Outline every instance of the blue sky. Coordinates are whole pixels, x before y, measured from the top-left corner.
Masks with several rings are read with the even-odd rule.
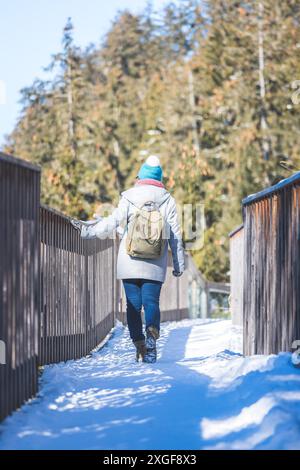
[[[19,90],[31,84],[35,78],[44,76],[43,67],[48,66],[52,54],[60,50],[61,44],[62,29],[68,17],[72,17],[75,28],[75,40],[78,45],[85,47],[92,42],[98,43],[107,31],[118,10],[128,8],[134,12],[140,11],[146,4],[146,0],[0,0],[0,137],[0,149],[4,141],[4,135],[12,131],[17,119],[20,108],[18,102],[20,97]],[[154,7],[159,8],[168,1],[165,0],[153,0]]]

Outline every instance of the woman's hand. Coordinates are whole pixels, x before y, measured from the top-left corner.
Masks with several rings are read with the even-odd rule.
[[[95,216],[94,214],[94,220],[84,221],[79,220],[75,219],[71,219],[70,221],[72,225],[75,229],[79,231],[81,238],[86,239],[92,239],[96,238],[96,237],[93,231],[94,227],[96,226],[98,222],[100,222],[102,218],[99,216]]]
[[[173,270],[172,273],[174,277],[180,277],[183,273],[184,272],[180,272]]]

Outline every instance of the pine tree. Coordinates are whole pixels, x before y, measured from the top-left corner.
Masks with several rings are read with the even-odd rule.
[[[93,45],[84,51],[74,45],[72,24],[69,20],[64,30],[61,52],[53,56],[48,80],[37,80],[22,92],[23,110],[18,123],[7,143],[6,150],[42,165],[42,201],[73,216],[88,218],[106,202],[117,203],[121,191],[133,184],[141,164],[149,153],[159,153],[163,165],[166,185],[180,203],[205,203],[206,227],[204,248],[193,255],[200,269],[210,279],[227,281],[229,268],[228,251],[228,232],[241,222],[241,199],[246,196],[300,169],[298,133],[300,117],[295,87],[299,78],[300,11],[297,0],[274,2],[270,0],[212,0],[205,2],[194,0],[184,0],[175,4],[171,2],[158,14],[149,6],[139,16],[126,11],[119,13],[101,45]]]

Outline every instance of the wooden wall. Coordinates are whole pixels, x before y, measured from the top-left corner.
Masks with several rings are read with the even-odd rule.
[[[244,321],[244,353],[248,355],[253,354],[268,354],[291,350],[293,341],[300,339],[300,173],[274,186],[243,200],[245,257],[244,266],[244,297],[243,301]]]

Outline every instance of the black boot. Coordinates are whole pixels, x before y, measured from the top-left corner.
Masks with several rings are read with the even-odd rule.
[[[146,346],[145,340],[143,339],[144,340],[139,340],[134,342],[134,344],[136,348],[136,362],[139,362],[140,357],[143,362],[144,360],[144,358],[147,351]]]
[[[143,361],[146,363],[155,363],[157,359],[157,356],[156,341],[159,337],[159,332],[155,327],[149,326],[151,327],[148,327],[146,332],[147,334],[146,345],[146,349],[147,351],[144,357]]]

